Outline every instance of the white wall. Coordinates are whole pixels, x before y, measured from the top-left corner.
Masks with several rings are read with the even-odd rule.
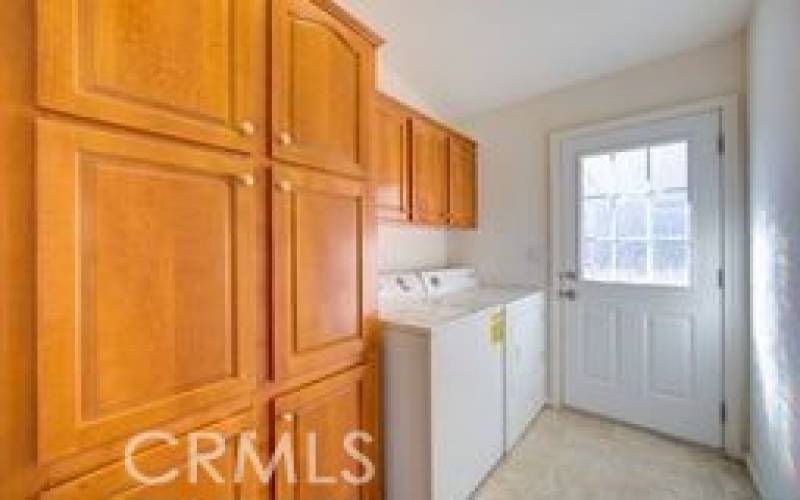
[[[454,263],[475,265],[485,280],[498,283],[531,284],[546,284],[548,273],[548,135],[552,131],[626,116],[649,110],[695,101],[707,97],[744,92],[746,75],[744,35],[740,35],[665,59],[639,66],[602,78],[581,83],[459,121],[461,127],[478,140],[479,148],[479,230],[475,232],[452,232],[448,238],[448,259]]]
[[[762,0],[756,4],[750,32],[750,156],[751,180],[750,184],[752,240],[752,304],[751,440],[753,467],[765,499],[800,499],[800,0]]]
[[[445,230],[439,229],[387,223],[380,223],[378,231],[378,260],[379,270],[386,271],[404,270],[435,267],[444,267],[447,263],[447,236]]]
[[[445,266],[447,262],[447,235],[446,230],[387,223],[380,223],[378,229],[378,262],[380,271],[413,269]],[[432,117],[440,118],[440,114],[428,99],[415,90],[402,76],[386,65],[379,51],[378,58],[378,67],[377,86],[383,92],[399,100]]]

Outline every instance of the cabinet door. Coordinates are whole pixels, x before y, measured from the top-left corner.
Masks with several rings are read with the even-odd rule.
[[[242,442],[242,433],[248,433],[253,427],[252,417],[247,414],[225,420],[209,427],[201,429],[194,441],[197,450],[204,454],[219,454],[217,458],[209,459],[208,465],[214,472],[210,473],[201,463],[196,469],[196,479],[192,479],[192,467],[189,461],[189,440],[186,435],[169,444],[157,439],[143,441],[141,447],[144,451],[133,455],[131,461],[133,470],[155,484],[148,484],[132,476],[124,461],[117,462],[41,493],[40,500],[81,500],[92,499],[115,500],[248,500],[256,497],[258,485],[256,474],[249,461],[238,462]],[[212,434],[221,438],[224,448],[219,447],[211,438]],[[242,466],[241,478],[237,478],[237,469]],[[157,444],[157,446],[144,450],[149,445]]]
[[[367,171],[369,147],[369,125],[374,87],[373,46],[348,25],[309,0],[273,0],[273,21],[272,60],[273,156],[279,159],[348,174],[363,175]]]
[[[442,225],[446,223],[448,208],[448,137],[447,132],[434,124],[423,119],[414,118],[412,122],[412,178],[413,186],[412,190],[413,200],[412,206],[413,220],[424,223]]]
[[[378,465],[375,461],[378,437],[376,433],[377,399],[374,368],[359,367],[341,375],[336,376],[277,399],[274,404],[274,435],[278,447],[283,439],[292,444],[293,467],[296,481],[291,481],[290,469],[281,470],[275,477],[276,498],[290,500],[337,499],[348,500],[377,498]],[[350,444],[349,451],[345,446],[346,438]],[[363,433],[360,437],[354,433]]]
[[[316,173],[305,169],[275,165],[272,172],[273,332],[275,376],[279,379],[333,369],[360,359],[365,346],[364,298],[366,195],[366,182]]]
[[[385,98],[380,98],[377,103],[375,124],[374,128],[376,180],[376,207],[380,218],[388,220],[409,220],[411,216],[411,177],[409,151],[410,140],[409,131],[409,116],[405,109]]]
[[[253,271],[253,195],[251,163],[239,157],[43,119],[37,125],[38,382],[39,456],[43,461],[119,439],[127,439],[131,434],[218,404],[234,405],[252,389]]]
[[[476,157],[474,144],[462,138],[451,136],[449,140],[449,222],[451,226],[466,228],[474,228],[476,224]]]
[[[39,70],[39,102],[43,107],[157,133],[238,149],[249,149],[256,140],[257,128],[263,133],[263,120],[266,106],[255,97],[264,94],[261,77],[266,59],[266,6],[260,1],[216,0],[40,0],[38,4]]]

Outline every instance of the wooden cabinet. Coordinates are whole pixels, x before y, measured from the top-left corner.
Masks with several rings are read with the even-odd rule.
[[[411,123],[412,191],[413,200],[412,205],[413,217],[415,221],[425,224],[433,224],[444,225],[447,221],[447,191],[448,187],[447,176],[447,133],[436,125],[420,118],[414,118]]]
[[[377,471],[376,458],[376,430],[377,392],[374,368],[362,366],[312,385],[294,393],[277,398],[274,403],[274,434],[278,443],[287,438],[292,444],[296,482],[292,482],[288,473],[277,474],[275,487],[277,498],[299,500],[330,499],[379,499],[377,484],[374,475]],[[355,485],[353,480],[365,480]],[[312,478],[318,479],[317,484],[313,483]],[[363,433],[360,437],[353,433]],[[350,447],[346,448],[346,439]]]
[[[38,4],[38,81],[39,103],[46,108],[142,130],[230,148],[246,150],[253,148],[259,134],[264,133],[265,93],[260,79],[266,59],[265,13],[258,10],[260,2],[229,0],[41,0]]]
[[[365,430],[378,440],[378,389],[376,369],[364,367],[379,356],[374,333],[375,265],[372,261],[374,210],[369,173],[373,165],[370,133],[374,112],[374,48],[381,40],[329,0],[20,0],[9,7],[22,28],[8,36],[10,61],[28,95],[8,94],[16,113],[0,117],[0,135],[31,149],[15,156],[12,197],[3,201],[20,244],[12,252],[20,272],[1,272],[18,295],[19,327],[8,343],[16,363],[3,370],[17,394],[6,398],[11,416],[2,438],[23,448],[3,470],[14,472],[13,498],[251,499],[274,487],[235,482],[240,433],[259,425],[259,451],[264,452],[275,430],[288,431],[303,450],[317,431],[320,473],[357,472],[362,463],[339,444],[346,431]],[[213,461],[224,482],[205,477],[197,485],[186,481],[188,436],[194,431],[225,433],[226,451]],[[126,473],[123,451],[130,438],[146,430],[162,430],[178,436],[176,443],[150,444],[133,458],[142,471],[161,474],[174,468],[178,477],[163,484],[144,486]],[[278,498],[378,498],[377,479],[365,485],[278,485]],[[255,411],[294,416],[292,422],[253,417]],[[408,185],[395,199],[410,214]],[[303,455],[295,457],[299,475],[311,472]],[[359,448],[377,461],[376,442]],[[399,164],[392,175],[411,177]],[[15,41],[36,32],[36,51],[32,40]]]
[[[367,189],[366,182],[275,164],[272,170],[272,264],[273,326],[275,376],[279,380],[318,370],[331,371],[340,365],[359,360],[365,346],[365,272],[367,268],[365,261],[365,227],[367,223]]]
[[[272,5],[272,155],[277,159],[351,175],[366,175],[369,164],[369,126],[374,88],[374,45],[380,41],[330,1],[313,0],[273,0]]]
[[[376,207],[380,218],[387,220],[407,221],[411,219],[411,174],[410,151],[410,115],[404,107],[384,96],[379,96],[376,105],[374,132],[375,150]]]
[[[447,223],[448,201],[448,135],[446,131],[433,123],[421,118],[412,118],[412,126],[411,148],[412,154],[412,204],[413,220],[424,224],[443,225]]]
[[[144,442],[141,453],[134,454],[131,461],[135,471],[148,479],[157,480],[163,477],[171,479],[160,484],[145,484],[130,475],[124,462],[117,462],[41,493],[40,500],[84,500],[89,499],[124,500],[248,500],[256,498],[258,486],[254,470],[247,461],[242,469],[241,481],[237,479],[238,458],[241,444],[240,433],[249,431],[253,425],[252,418],[245,415],[229,418],[212,426],[201,429],[203,436],[198,435],[194,442],[197,450],[203,453],[213,454],[216,444],[206,436],[212,434],[221,436],[224,444],[219,457],[208,461],[208,465],[218,474],[219,482],[201,465],[197,467],[196,480],[191,480],[189,457],[190,446],[188,437],[184,436],[168,444],[156,440]],[[154,442],[159,444],[147,450]]]
[[[449,139],[449,212],[448,221],[451,226],[462,228],[474,228],[476,224],[477,193],[476,188],[477,179],[475,149],[475,145],[468,140],[452,135]]]
[[[237,396],[247,396],[253,387],[251,348],[255,291],[252,284],[254,254],[252,165],[246,158],[41,118],[37,124],[38,410],[39,414],[38,445],[41,462],[112,441],[217,404],[234,406]]]
[[[375,142],[376,190],[376,200],[379,219],[390,221],[408,221],[412,223],[470,229],[476,227],[477,191],[476,148],[475,143],[389,97],[378,94],[373,137]]]

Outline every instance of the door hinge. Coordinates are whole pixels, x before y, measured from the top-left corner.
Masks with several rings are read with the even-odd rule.
[[[719,268],[717,273],[718,281],[718,286],[719,288],[724,290],[725,286],[725,274],[724,269]]]
[[[723,133],[718,136],[718,141],[717,145],[718,149],[718,153],[721,155],[724,155],[726,151],[726,139]]]
[[[726,423],[727,418],[727,414],[726,403],[721,401],[720,406],[720,419],[723,424]]]

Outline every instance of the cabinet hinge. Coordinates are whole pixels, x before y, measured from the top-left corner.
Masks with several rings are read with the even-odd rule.
[[[718,286],[719,288],[724,290],[725,286],[725,274],[724,269],[719,268],[717,273],[718,281]]]
[[[724,134],[720,134],[718,137],[718,142],[717,144],[718,148],[718,152],[720,155],[724,155],[726,151],[726,140]]]
[[[721,401],[720,406],[720,419],[723,424],[726,423],[727,418],[727,414],[726,403]]]

